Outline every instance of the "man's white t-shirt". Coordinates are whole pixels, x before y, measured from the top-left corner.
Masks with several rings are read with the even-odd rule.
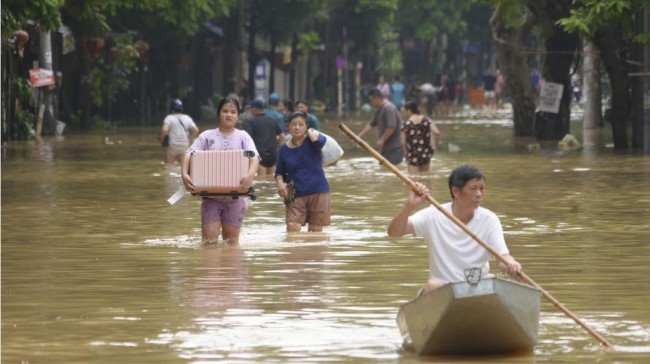
[[[170,144],[184,144],[189,145],[189,132],[191,128],[196,128],[196,125],[190,116],[183,114],[178,113],[176,114],[168,114],[164,120],[164,124],[168,124],[170,127],[168,133],[170,140]],[[182,120],[182,123],[178,120]]]
[[[465,270],[473,268],[481,268],[483,278],[489,274],[489,261],[491,254],[450,219],[434,207],[430,206],[415,213],[408,218],[414,228],[415,236],[423,236],[428,249],[430,268],[429,279],[435,278],[445,283],[452,283],[466,280]],[[473,218],[467,225],[471,231],[502,255],[509,254],[504,238],[501,224],[499,219],[494,213],[487,209],[480,207],[475,212]],[[444,209],[451,213],[451,202],[442,205]]]

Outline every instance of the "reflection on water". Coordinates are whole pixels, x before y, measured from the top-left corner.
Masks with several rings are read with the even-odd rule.
[[[104,136],[72,135],[39,143],[14,143],[4,146],[2,156],[2,361],[11,362],[113,363],[118,362],[285,362],[328,361],[405,363],[427,361],[402,348],[395,318],[399,306],[409,300],[426,278],[428,265],[425,245],[416,238],[387,239],[385,228],[407,194],[406,186],[363,151],[353,146],[332,122],[323,126],[347,150],[343,160],[325,170],[332,187],[333,225],[318,235],[286,235],[283,205],[271,180],[256,182],[258,200],[252,202],[241,234],[241,246],[201,246],[200,201],[186,197],[171,207],[165,200],[180,187],[179,166],[164,167],[152,128],[124,129],[105,142]],[[538,344],[533,357],[481,358],[473,362],[590,362],[597,360],[641,363],[650,354],[649,269],[650,197],[650,158],[636,155],[615,155],[602,145],[608,143],[608,134],[590,135],[587,149],[571,152],[521,147],[511,138],[512,124],[498,116],[485,119],[474,118],[439,122],[444,146],[433,162],[432,172],[412,177],[427,184],[438,202],[448,201],[447,175],[459,163],[473,163],[487,172],[487,206],[501,217],[511,251],[523,264],[526,272],[575,314],[614,344],[617,352],[604,353],[592,337],[548,303],[543,303]],[[362,122],[347,124],[354,130],[361,130]]]

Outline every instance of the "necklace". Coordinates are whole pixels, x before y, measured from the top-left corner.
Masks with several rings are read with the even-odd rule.
[[[290,138],[290,142],[293,146],[297,147],[301,145],[304,141],[304,137],[299,143],[296,142],[294,138],[292,138],[291,140]]]

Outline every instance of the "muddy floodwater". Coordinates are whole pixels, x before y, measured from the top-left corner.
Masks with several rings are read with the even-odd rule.
[[[154,127],[120,127],[116,133],[81,135],[70,132],[61,138],[46,138],[39,142],[10,142],[2,148],[2,363],[147,363],[346,362],[350,363],[481,362],[535,363],[560,361],[574,363],[599,362],[648,363],[650,348],[650,156],[614,153],[609,129],[585,137],[578,122],[571,129],[586,147],[571,152],[547,147],[539,149],[514,141],[507,113],[490,117],[468,115],[436,123],[442,133],[442,150],[437,153],[430,172],[412,177],[427,184],[437,202],[449,201],[447,178],[454,166],[471,162],[487,174],[487,196],[484,206],[496,212],[501,219],[511,253],[523,264],[524,271],[572,312],[613,344],[616,351],[601,351],[598,341],[543,299],[538,343],[532,356],[463,358],[421,358],[403,348],[395,319],[399,306],[412,298],[427,276],[427,251],[422,241],[413,237],[387,238],[386,226],[408,195],[405,185],[337,129],[338,120],[322,124],[325,132],[335,137],[346,151],[342,160],[325,170],[332,189],[333,223],[322,235],[290,237],[285,232],[283,205],[271,180],[256,180],[257,200],[250,202],[239,246],[201,246],[200,201],[188,197],[171,206],[165,201],[180,187],[179,167],[164,167]],[[352,130],[361,130],[362,119],[345,122]],[[375,133],[367,139],[374,145]]]

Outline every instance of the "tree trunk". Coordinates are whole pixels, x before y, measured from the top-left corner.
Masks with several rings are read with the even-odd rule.
[[[545,82],[552,82],[564,85],[558,113],[537,112],[535,119],[535,137],[541,141],[559,141],[570,132],[570,120],[571,90],[570,69],[574,60],[575,53],[578,49],[579,39],[577,35],[568,33],[555,23],[560,19],[569,16],[572,5],[572,0],[546,0],[542,1],[536,0],[528,0],[528,7],[535,15],[542,30],[547,53],[544,64],[543,75]]]
[[[79,63],[80,67],[80,78],[79,97],[80,115],[79,113],[80,127],[81,131],[91,131],[92,92],[92,88],[90,79],[91,55],[88,47],[84,47],[78,52],[80,59]]]
[[[145,121],[149,122],[149,116],[147,112],[148,99],[147,84],[146,85],[148,69],[147,65],[147,61],[145,57],[141,57],[138,63],[138,109],[139,121],[140,125],[144,125]]]
[[[553,113],[540,111],[536,113],[535,120],[535,135],[538,140],[543,141],[559,141],[570,132],[570,118],[571,98],[572,92],[570,78],[570,69],[573,62],[573,54],[576,50],[578,45],[578,37],[564,32],[557,32],[546,38],[546,50],[550,53],[545,57],[544,74],[545,82],[552,82],[564,85],[558,113]]]
[[[631,91],[631,112],[632,134],[632,149],[643,150],[644,144],[644,110],[643,77],[636,76],[630,77]],[[643,71],[644,59],[643,44],[634,42],[631,48],[631,61],[635,70]],[[644,11],[639,11],[635,14],[636,30],[637,35],[644,33]]]
[[[533,127],[535,104],[532,86],[530,82],[529,71],[523,52],[523,42],[535,22],[532,16],[525,16],[518,26],[507,25],[503,18],[501,5],[497,5],[490,21],[499,66],[503,73],[506,81],[506,85],[512,96],[514,131],[514,136],[525,137],[533,136]]]
[[[17,119],[15,113],[17,110],[16,106],[18,102],[14,94],[13,79],[15,74],[13,65],[14,63],[12,51],[4,51],[0,56],[3,60],[0,66],[2,74],[2,86],[4,91],[1,95],[2,101],[1,107],[2,113],[2,140],[6,141],[14,139],[14,124]]]
[[[612,125],[612,129],[614,142],[614,148],[618,150],[624,150],[628,149],[627,123],[629,116],[630,99],[625,52],[622,48],[624,44],[620,31],[611,27],[597,31],[593,39],[600,51],[601,56],[609,77],[611,94],[611,112],[610,121]]]

